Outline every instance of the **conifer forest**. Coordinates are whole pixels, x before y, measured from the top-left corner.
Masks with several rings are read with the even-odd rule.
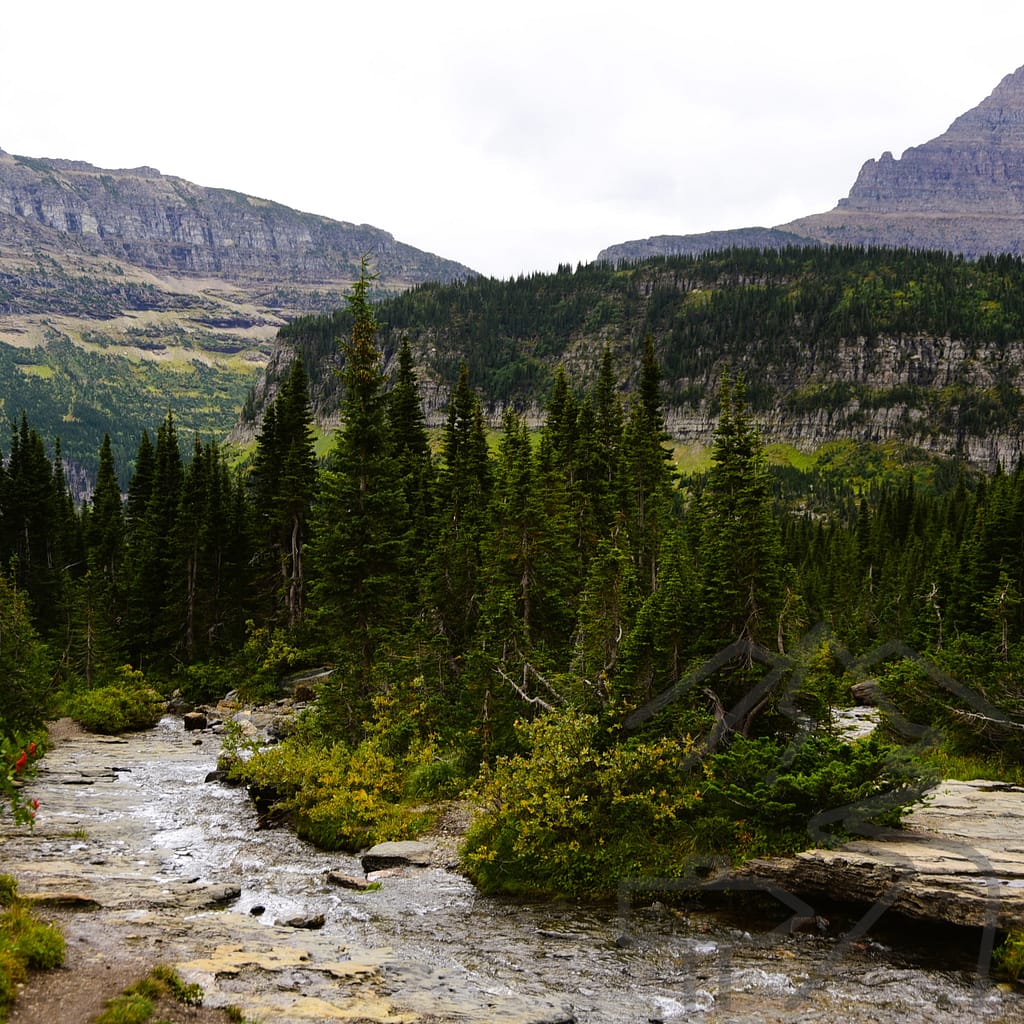
[[[806,464],[772,462],[758,428],[761,381],[727,370],[714,385],[719,417],[709,464],[678,470],[666,430],[664,372],[649,332],[630,381],[608,347],[593,382],[582,388],[561,368],[545,382],[543,427],[534,429],[509,401],[499,431],[487,427],[476,368],[460,365],[442,429],[427,430],[412,347],[400,343],[395,373],[385,376],[367,274],[353,288],[345,315],[322,321],[343,355],[337,390],[341,423],[326,458],[317,457],[307,349],[300,347],[261,421],[254,449],[241,459],[213,440],[181,437],[173,412],[139,436],[127,486],[120,482],[109,436],[98,451],[95,488],[84,505],[72,500],[60,451],[23,416],[14,425],[0,471],[0,714],[6,802],[17,804],[15,758],[47,718],[68,714],[92,728],[114,731],[149,725],[172,694],[189,703],[215,702],[232,689],[251,701],[275,701],[305,672],[318,675],[315,698],[282,742],[254,751],[228,736],[229,768],[305,836],[324,848],[355,850],[374,840],[416,836],[437,801],[468,799],[478,810],[462,850],[463,868],[484,891],[607,896],[624,875],[673,876],[694,856],[714,853],[734,860],[806,846],[815,814],[870,803],[876,820],[894,822],[924,784],[957,764],[984,765],[986,776],[1019,780],[1024,752],[1024,468],[1008,465],[989,473],[953,461],[907,459],[866,445],[839,442]],[[852,742],[833,724],[855,684],[868,682],[890,715],[870,737]],[[828,829],[855,834],[858,821],[835,814]],[[399,301],[425,304],[433,293],[425,288]],[[935,300],[927,308],[948,319],[955,314]],[[707,325],[730,319],[706,306]],[[845,316],[864,310],[848,295]]]

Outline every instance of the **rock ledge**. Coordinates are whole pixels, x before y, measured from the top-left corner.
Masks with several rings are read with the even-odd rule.
[[[981,780],[967,782],[945,780],[927,793],[927,802],[907,815],[904,829],[879,831],[878,835],[829,849],[808,850],[793,857],[749,861],[732,877],[767,881],[799,896],[873,905],[914,918],[973,927],[1019,928],[1024,926],[1024,788]]]

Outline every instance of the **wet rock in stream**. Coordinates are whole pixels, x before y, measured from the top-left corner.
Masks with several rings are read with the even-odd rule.
[[[443,835],[405,850],[401,867],[384,868],[374,893],[361,893],[338,879],[362,879],[357,858],[317,851],[286,830],[257,830],[255,812],[244,790],[202,783],[216,763],[218,739],[207,731],[203,747],[193,747],[180,719],[165,719],[156,729],[112,745],[98,737],[72,736],[48,752],[30,792],[42,802],[34,833],[0,821],[0,864],[17,877],[21,891],[52,900],[42,911],[59,921],[67,934],[72,965],[168,963],[204,989],[206,1007],[238,1006],[247,1018],[276,1024],[345,1021],[415,1024],[643,1024],[648,1020],[780,1024],[825,1022],[907,1024],[991,1024],[1024,1021],[1024,1000],[974,974],[899,962],[884,948],[809,935],[786,936],[735,929],[696,909],[686,915],[549,902],[520,903],[483,897],[463,878],[444,868],[454,836]],[[62,893],[100,904],[85,913],[59,905]],[[314,929],[276,925],[323,914],[324,926]],[[91,786],[62,785],[62,778],[91,778]],[[365,854],[393,858],[393,843]]]

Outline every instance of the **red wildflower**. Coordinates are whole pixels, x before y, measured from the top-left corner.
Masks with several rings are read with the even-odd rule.
[[[33,799],[32,804],[34,810],[37,810],[39,807],[39,800],[37,799]]]
[[[34,741],[29,744],[28,751],[29,755],[35,755],[36,751],[36,745]]]
[[[20,772],[25,766],[28,760],[28,754],[23,750],[15,763],[14,769],[16,773]]]

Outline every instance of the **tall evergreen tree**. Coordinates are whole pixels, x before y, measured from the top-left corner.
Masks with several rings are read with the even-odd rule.
[[[86,538],[88,547],[90,568],[101,574],[113,583],[119,576],[124,553],[125,533],[124,514],[120,489],[115,469],[109,432],[105,437],[100,451],[98,473],[87,521]]]
[[[303,619],[307,597],[305,549],[309,539],[309,515],[317,483],[317,470],[307,374],[301,356],[295,356],[288,377],[266,414],[257,443],[252,479],[261,544],[265,545],[270,568],[267,585],[274,595],[271,604],[271,616],[276,618],[279,608],[288,627],[296,627]]]
[[[407,595],[410,603],[420,602],[424,585],[426,556],[433,546],[433,530],[434,469],[413,357],[407,340],[403,339],[399,350],[397,374],[388,396],[387,409],[395,461],[401,478],[410,526],[408,543],[417,556],[411,563],[412,570],[407,577]]]
[[[712,647],[746,639],[768,647],[777,642],[777,616],[782,603],[784,570],[780,530],[774,515],[772,493],[760,436],[749,415],[742,380],[733,381],[724,374],[721,385],[721,411],[713,448],[714,463],[708,475],[699,510],[702,531],[699,546],[699,572],[706,642]]]
[[[180,507],[184,470],[173,413],[169,412],[157,431],[157,442],[150,461],[141,441],[135,476],[129,488],[128,524],[130,541],[130,563],[128,567],[126,619],[132,662],[140,667],[155,659],[166,662],[175,646],[178,624],[164,614],[169,601],[173,601],[172,586],[176,553],[172,542]],[[151,473],[149,479],[139,479],[140,473]]]
[[[649,594],[657,589],[660,550],[672,518],[672,475],[670,465],[671,454],[663,445],[666,435],[660,390],[661,373],[655,357],[652,339],[647,335],[638,391],[630,409],[623,436],[627,500],[626,519],[638,580]]]
[[[482,602],[481,563],[481,546],[487,521],[492,488],[492,473],[480,400],[470,386],[468,369],[464,363],[449,403],[436,486],[434,543],[427,559],[427,588],[438,632],[453,660],[463,653],[477,626]]]
[[[404,621],[406,609],[404,583],[409,567],[407,508],[399,470],[393,456],[393,444],[380,354],[374,341],[378,325],[367,295],[372,281],[364,259],[359,278],[346,302],[353,322],[351,339],[344,343],[342,427],[337,435],[314,512],[314,557],[317,578],[313,588],[322,626],[337,640],[342,655],[348,657],[364,698],[371,692],[372,675],[380,647]]]
[[[76,583],[66,611],[62,662],[65,671],[91,686],[106,672],[124,659],[122,630],[125,607],[125,522],[121,495],[108,433],[100,449],[98,473],[90,504],[83,509],[86,571]]]

